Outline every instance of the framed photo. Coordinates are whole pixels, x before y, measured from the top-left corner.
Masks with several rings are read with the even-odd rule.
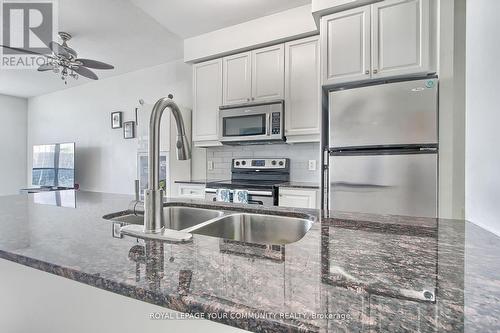
[[[122,112],[120,111],[116,112],[112,112],[111,115],[111,128],[114,129],[122,128]]]
[[[131,139],[135,138],[135,122],[133,121],[128,121],[123,123],[123,127],[124,139]]]

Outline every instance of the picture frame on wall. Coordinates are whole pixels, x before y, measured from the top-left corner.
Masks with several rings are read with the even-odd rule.
[[[120,111],[116,111],[118,112],[112,112],[111,115],[111,128],[114,129],[122,128],[122,112]]]
[[[124,139],[131,139],[135,138],[135,122],[133,121],[128,121],[123,123],[123,129]]]

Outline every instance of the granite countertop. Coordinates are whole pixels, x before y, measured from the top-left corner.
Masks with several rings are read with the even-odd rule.
[[[500,330],[500,238],[468,222],[457,220],[418,219],[398,217],[341,214],[328,212],[321,217],[318,211],[295,211],[318,215],[319,219],[300,241],[283,246],[263,246],[234,242],[194,234],[192,243],[174,244],[112,237],[112,222],[101,219],[103,215],[126,209],[133,196],[83,192],[64,191],[27,195],[0,197],[0,257],[9,260],[120,294],[183,312],[227,315],[212,317],[215,321],[256,332],[393,332],[408,331],[431,332],[484,332]],[[200,205],[201,201],[182,201],[183,205]],[[234,207],[214,202],[217,207]],[[272,213],[264,208],[261,213]],[[283,213],[288,210],[275,208]]]
[[[317,183],[313,182],[291,182],[282,183],[276,186],[278,187],[295,188],[314,189],[319,189],[320,187],[321,186]]]

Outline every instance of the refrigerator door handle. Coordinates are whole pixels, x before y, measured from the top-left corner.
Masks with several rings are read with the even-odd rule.
[[[390,188],[394,186],[386,185],[382,185],[366,183],[360,183],[342,182],[332,182],[331,185],[336,186],[340,186],[352,188],[377,188],[375,189]]]

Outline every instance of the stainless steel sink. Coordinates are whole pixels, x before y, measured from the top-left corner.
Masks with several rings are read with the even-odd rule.
[[[282,245],[296,242],[303,238],[311,227],[314,221],[304,214],[304,218],[273,215],[255,214],[231,211],[224,211],[211,209],[197,208],[180,205],[171,204],[164,207],[165,227],[161,233],[146,234],[147,238],[177,242],[184,242],[192,239],[192,234],[196,234],[221,238],[243,242],[261,244]],[[114,221],[113,228],[113,235],[120,238],[124,235],[139,237],[144,237],[144,216],[141,209],[132,206],[130,210],[106,215],[104,219]]]
[[[223,212],[215,210],[178,206],[168,206],[164,208],[165,223],[164,224],[165,228],[175,230],[181,230],[186,229],[218,217],[222,217]],[[109,215],[103,217],[106,219],[127,224],[142,225],[144,224],[144,216],[131,213],[115,216]]]
[[[189,230],[191,233],[245,242],[263,244],[272,244],[281,245],[296,242],[303,238],[314,222],[306,219],[268,215],[239,213],[222,217],[215,221],[193,229]]]

